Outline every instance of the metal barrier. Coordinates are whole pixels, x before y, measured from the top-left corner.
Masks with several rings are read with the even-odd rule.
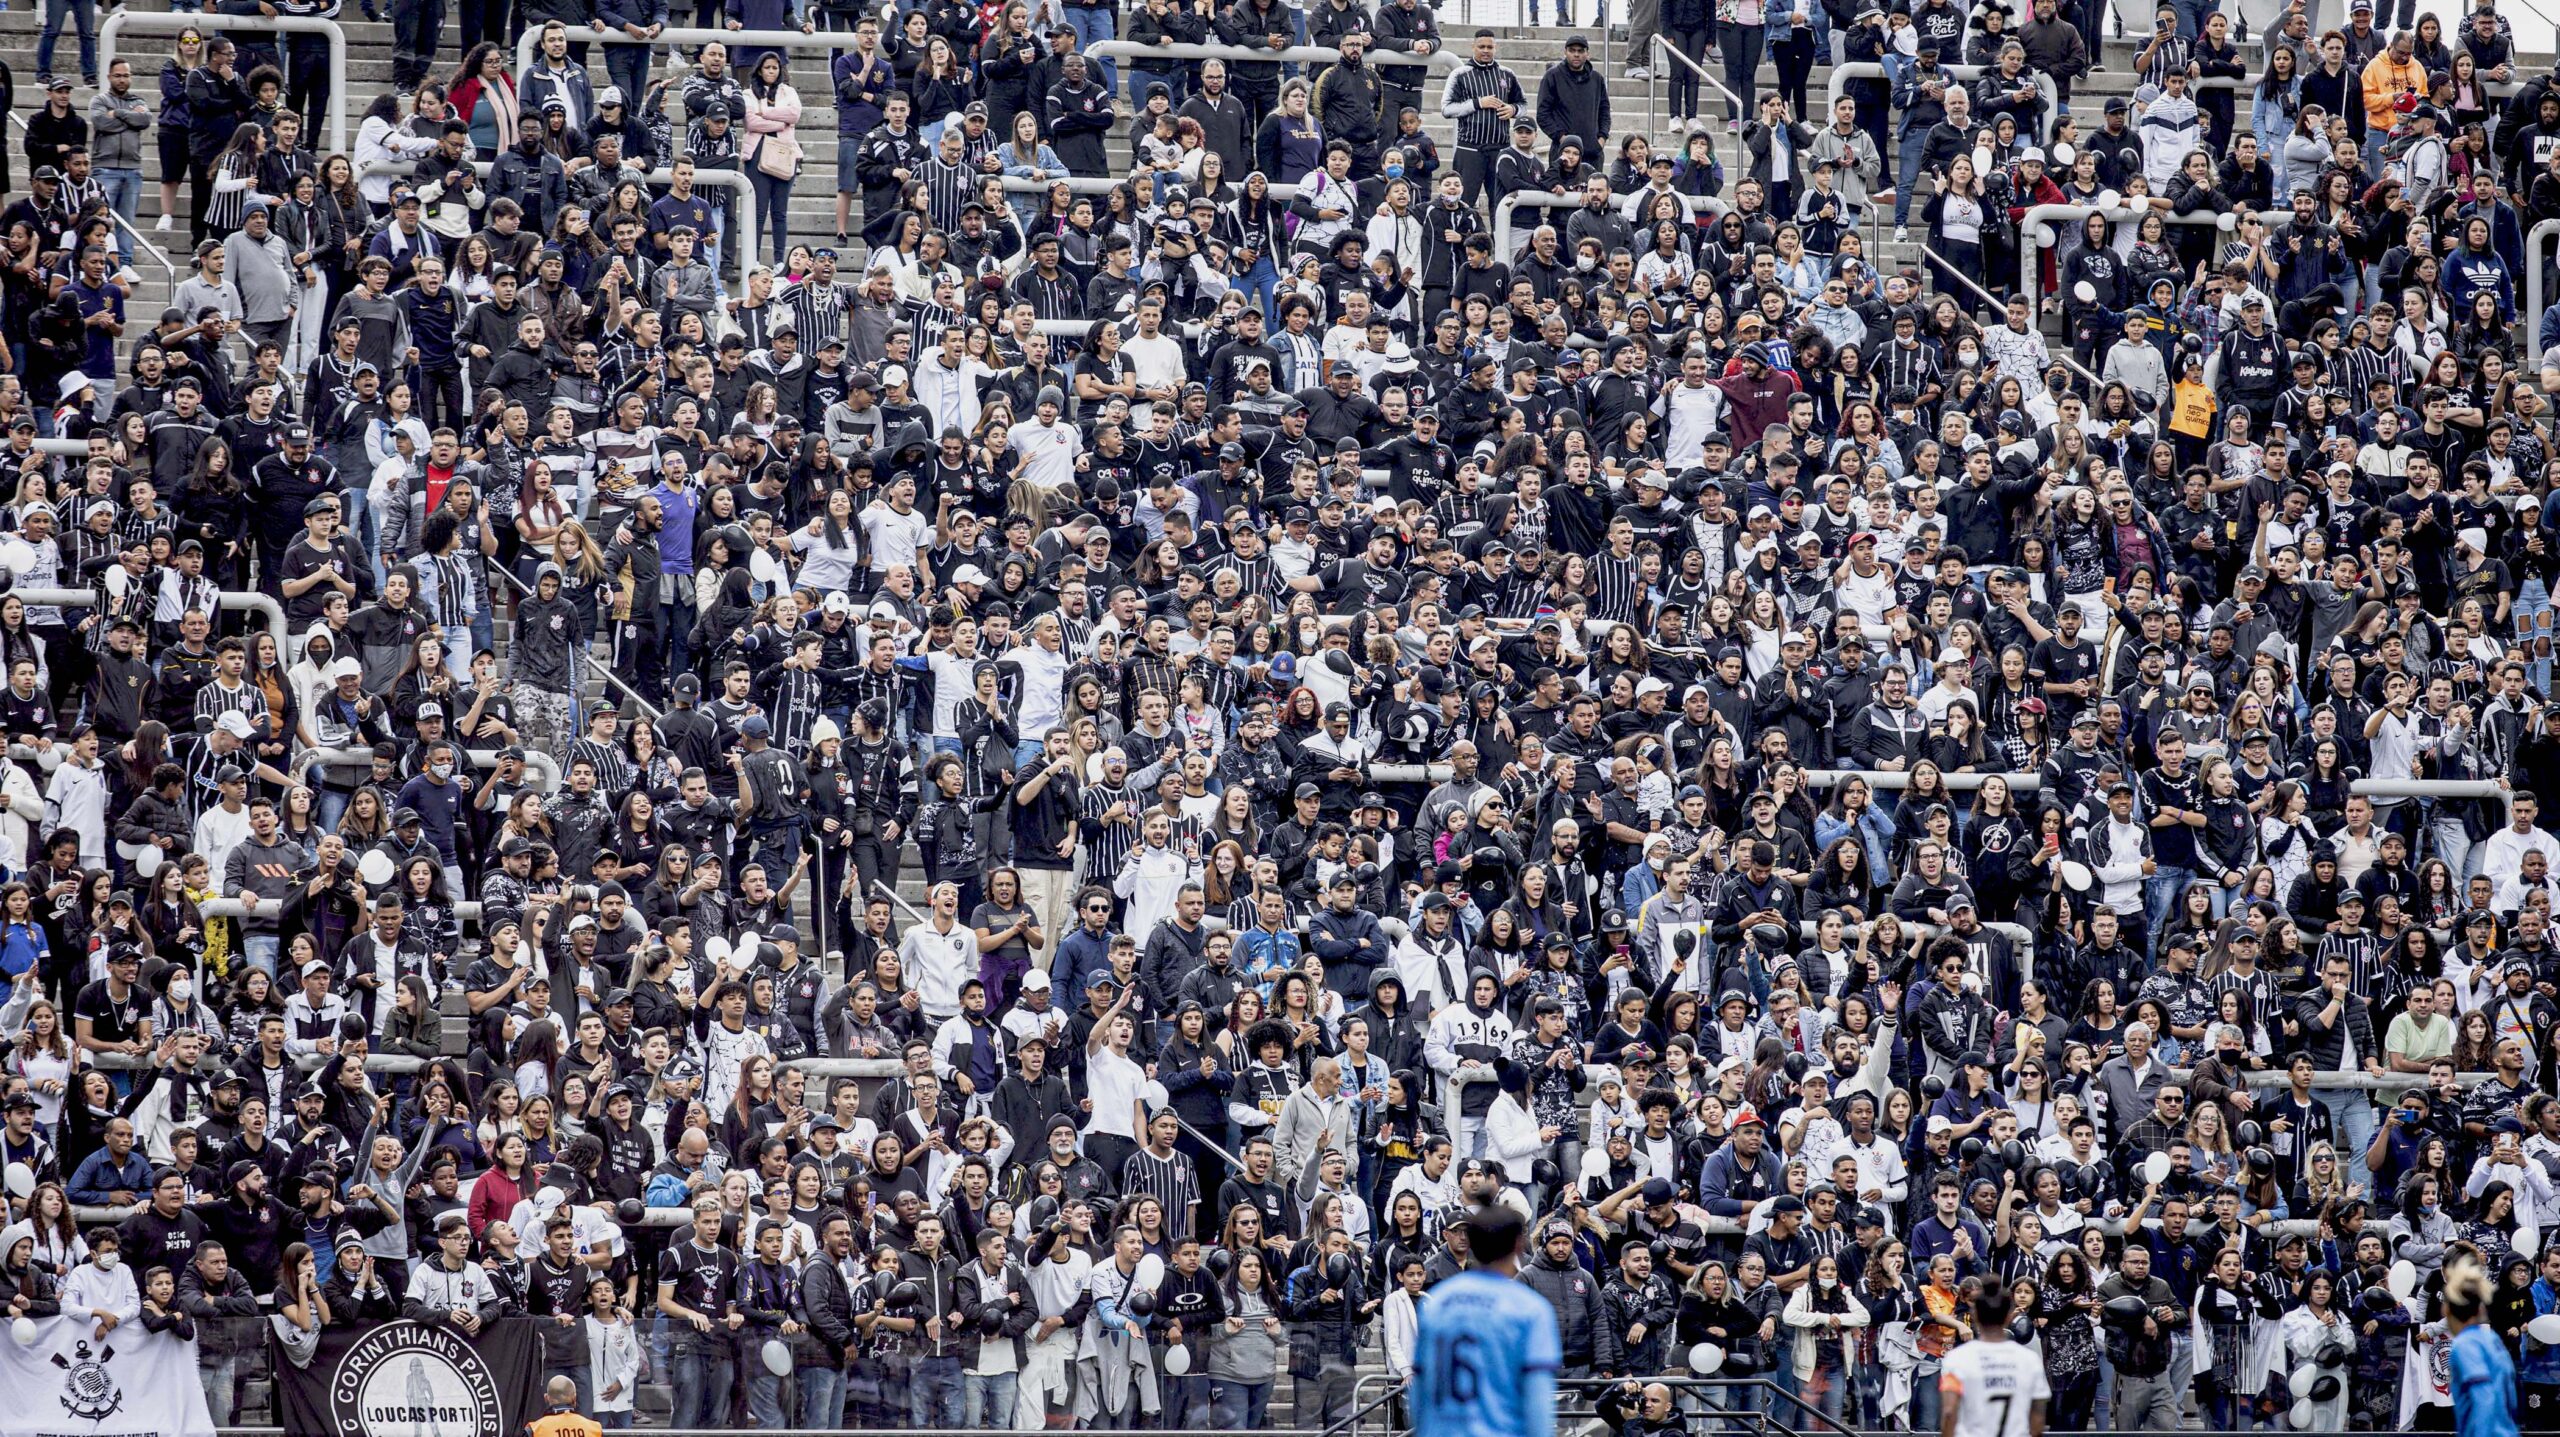
[[[1690,70],[1700,82],[1725,98],[1737,120],[1748,122],[1752,118],[1744,101],[1727,86],[1712,75],[1697,61],[1657,34],[1651,37],[1653,49],[1663,62],[1661,70],[1649,66],[1646,84],[1647,116],[1658,128],[1662,122],[1661,108],[1657,98],[1663,82],[1662,70],[1675,63]],[[1734,160],[1729,175],[1736,179],[1748,174],[1750,170],[1741,133],[1738,129],[1732,133]]]
[[[2057,223],[2077,224],[2090,215],[2100,215],[2112,223],[2131,221],[2145,214],[2157,213],[2165,224],[2216,228],[2227,233],[2237,230],[2237,213],[2179,215],[2147,206],[2119,206],[2113,209],[2069,204],[2045,204],[2027,207],[2019,222],[2020,277],[2019,292],[2029,297],[2031,322],[2040,322],[2043,310],[2043,287],[2038,269],[2043,250],[2060,248],[2062,236]]]
[[[1937,271],[1953,279],[1976,295],[1996,312],[2004,308],[1999,300],[1949,260],[1924,243],[1921,252],[1935,267]],[[2048,347],[2049,357],[2065,365],[2088,383],[2093,397],[2103,386],[2099,377],[2071,356],[2067,344],[2059,354]],[[2030,329],[2036,328],[2039,311],[2033,283],[2025,288],[2030,308]]]
[[[1553,210],[1568,210],[1581,206],[1580,198],[1543,192],[1520,191],[1504,197],[1496,206],[1494,224],[1494,251],[1498,259],[1508,263],[1517,254],[1512,240],[1512,215],[1517,208],[1528,207]],[[1718,218],[1729,212],[1730,206],[1721,198],[1681,195],[1692,216],[1702,215]],[[1626,197],[1613,195],[1612,204]]]
[[[1861,61],[1831,65],[1824,114],[1828,115],[1832,106],[1847,95],[1847,83],[1854,78],[1891,82],[1888,74],[1881,62]],[[2046,122],[2049,126],[2061,111],[2058,92],[2050,76],[2028,70],[2044,103]],[[1936,72],[1966,84],[1990,72],[1986,67],[1941,63]],[[2237,88],[2242,81],[2198,81],[2199,87]],[[2049,132],[2035,136],[2039,144]]]
[[[282,606],[274,599],[257,591],[218,591],[218,606],[225,611],[256,613],[264,619],[281,656],[288,652],[288,629]],[[97,604],[97,592],[91,589],[19,588],[11,591],[26,604],[49,607],[83,607]]]
[[[1330,64],[1340,59],[1337,47],[1324,45],[1292,45],[1277,50],[1246,46],[1170,43],[1149,45],[1114,38],[1082,48],[1080,52],[1090,57],[1124,62],[1141,59],[1218,59],[1231,63],[1271,63]],[[1406,52],[1372,49],[1367,54],[1368,63],[1456,70],[1463,63],[1453,50],[1442,49],[1423,57]]]
[[[345,114],[348,91],[347,39],[343,28],[335,21],[319,17],[283,15],[137,12],[127,7],[108,15],[97,31],[98,65],[102,75],[117,57],[117,39],[125,30],[174,35],[191,29],[201,32],[245,32],[283,35],[318,34],[327,37],[329,56],[329,148],[342,154],[351,148]]]
[[[2543,255],[2555,236],[2560,236],[2560,218],[2537,223],[2528,233],[2525,242],[2525,279],[2524,340],[2529,356],[2538,363],[2544,357],[2540,337],[2540,325],[2545,308]]]
[[[741,285],[752,266],[757,247],[757,217],[755,193],[746,176],[738,171],[697,169],[693,180],[697,188],[711,188],[731,191],[736,196],[739,220],[735,233],[729,236]],[[414,174],[414,166],[394,163],[364,165],[357,170],[357,179],[380,173],[401,175]],[[653,174],[640,181],[661,194],[668,188],[668,181]],[[493,161],[468,160],[475,173],[485,178],[494,167]],[[468,369],[465,365],[465,382],[468,386]]]

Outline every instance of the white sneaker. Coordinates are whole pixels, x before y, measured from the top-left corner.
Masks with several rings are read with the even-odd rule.
[[[154,228],[156,232],[169,232],[173,227],[171,215],[165,213],[157,218]]]
[[[1899,243],[1906,243],[1910,240],[1908,227],[1897,225],[1894,232],[1894,242]]]
[[[1646,67],[1639,65],[1629,67],[1623,72],[1626,78],[1634,80],[1648,80],[1652,78],[1650,70]]]

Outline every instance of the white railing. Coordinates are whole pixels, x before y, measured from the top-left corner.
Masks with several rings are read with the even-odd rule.
[[[2540,340],[2540,326],[2545,310],[2543,255],[2555,236],[2560,236],[2560,219],[2539,222],[2527,233],[2525,245],[2525,291],[2526,303],[2523,326],[2528,354],[2538,363],[2544,354]]]
[[[125,30],[172,35],[188,30],[265,33],[280,35],[317,34],[327,37],[329,56],[329,148],[342,154],[350,149],[346,117],[348,86],[347,42],[344,30],[333,20],[310,16],[152,13],[119,8],[100,24],[97,37],[101,75],[117,57],[117,40]]]
[[[757,251],[757,217],[755,192],[744,174],[737,171],[697,169],[693,180],[696,187],[731,191],[738,203],[738,224],[727,240],[736,260],[738,278],[743,285]],[[357,179],[376,174],[414,175],[414,165],[393,162],[364,164],[357,172]],[[493,162],[474,159],[466,162],[483,180],[494,168]],[[639,182],[662,194],[669,188],[669,181],[652,175]]]
[[[1512,242],[1512,215],[1518,208],[1531,207],[1548,210],[1568,210],[1579,207],[1582,202],[1579,196],[1557,194],[1545,191],[1519,191],[1507,196],[1496,206],[1494,228],[1494,251],[1498,259],[1508,264],[1516,257],[1516,249]],[[1685,195],[1679,196],[1693,217],[1700,215],[1718,218],[1729,212],[1730,206],[1720,198]],[[1613,208],[1626,197],[1613,194],[1611,200]]]

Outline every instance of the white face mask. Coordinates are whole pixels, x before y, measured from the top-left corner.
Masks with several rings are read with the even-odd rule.
[[[113,1272],[119,1264],[119,1255],[111,1249],[97,1254],[95,1259],[97,1268],[103,1272]]]
[[[192,986],[189,980],[182,978],[172,980],[168,986],[167,995],[173,1003],[185,1003],[191,998]]]
[[[1832,1276],[1822,1276],[1817,1278],[1818,1286],[1825,1291],[1829,1291],[1837,1286],[1837,1278]]]

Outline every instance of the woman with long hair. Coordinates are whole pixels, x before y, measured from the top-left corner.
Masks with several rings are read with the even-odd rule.
[[[516,147],[521,115],[515,83],[506,68],[506,51],[496,43],[483,41],[467,51],[444,91],[452,113],[468,124],[472,147],[480,159],[493,161]]]
[[[789,246],[788,209],[792,184],[800,168],[801,151],[796,132],[801,115],[801,99],[789,80],[783,53],[768,50],[755,61],[742,89],[746,101],[739,163],[754,188],[759,217],[768,228],[774,265],[781,266]]]

